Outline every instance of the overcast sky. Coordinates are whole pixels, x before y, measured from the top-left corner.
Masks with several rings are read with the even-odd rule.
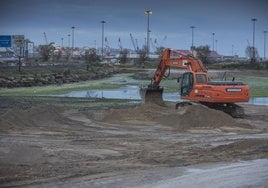
[[[120,36],[123,47],[133,49],[130,37],[130,32],[137,39],[140,47],[145,43],[147,27],[147,17],[144,13],[145,10],[150,10],[154,13],[150,16],[150,22],[151,38],[158,41],[160,45],[176,49],[189,49],[192,41],[192,35],[190,26],[195,26],[194,33],[194,46],[208,45],[212,48],[212,33],[215,33],[214,41],[214,49],[224,55],[231,55],[233,46],[233,52],[241,56],[245,56],[245,49],[249,42],[251,46],[253,42],[253,25],[252,18],[256,18],[255,43],[261,57],[263,57],[264,51],[264,30],[268,30],[268,0],[156,0],[0,0],[0,35],[17,35],[21,34],[32,41],[37,45],[45,43],[43,32],[45,32],[49,42],[54,42],[61,45],[61,38],[63,38],[63,44],[68,47],[68,34],[71,34],[71,27],[75,25],[75,46],[83,47],[85,46],[94,47],[94,41],[96,41],[97,46],[101,47],[101,25],[100,21],[106,20],[104,34],[108,39],[109,43],[112,48],[118,48],[118,39]]]

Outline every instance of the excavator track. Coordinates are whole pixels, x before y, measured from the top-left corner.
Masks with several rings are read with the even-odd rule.
[[[204,103],[202,102],[201,104],[213,109],[219,110],[224,112],[235,118],[243,118],[245,117],[245,113],[243,107],[240,106],[236,104],[232,103],[226,103],[228,104],[222,103]]]
[[[176,104],[175,109],[177,109],[187,106],[193,105],[193,103],[188,101],[183,101],[185,102],[180,102]]]

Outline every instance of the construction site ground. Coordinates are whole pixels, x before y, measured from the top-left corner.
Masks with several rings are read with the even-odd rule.
[[[22,106],[18,109],[10,104],[8,99],[1,97],[2,108],[0,118],[0,187],[180,187],[231,187],[264,187],[268,185],[268,106],[243,105],[246,115],[244,119],[234,119],[222,112],[199,105],[188,106],[175,110],[175,103],[166,102],[164,106],[150,104],[116,108],[79,110],[75,108],[60,107],[56,105],[41,103]]]

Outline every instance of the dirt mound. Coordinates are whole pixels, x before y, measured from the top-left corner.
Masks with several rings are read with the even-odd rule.
[[[168,109],[166,106],[161,106],[154,104],[145,104],[147,105],[140,106],[134,107],[136,108],[118,109],[111,109],[106,111],[102,111],[103,115],[103,121],[116,122],[127,121],[131,121],[135,120],[140,121],[152,121],[156,119],[157,117],[162,116],[162,115],[167,113]]]
[[[161,106],[151,103],[133,108],[121,109],[114,109],[99,111],[91,111],[89,114],[90,119],[107,122],[127,125],[128,124],[138,124],[142,125],[153,124],[159,124],[170,127],[175,130],[182,131],[193,129],[212,129],[226,127],[236,127],[251,128],[251,126],[239,123],[234,119],[228,115],[220,111],[214,110],[201,105],[193,105],[178,109],[175,109],[175,104],[171,103]],[[66,110],[62,108],[51,106],[45,106],[41,107],[36,107],[25,110],[15,109],[11,110],[0,116],[0,124],[2,132],[10,130],[22,130],[31,129],[60,131],[63,129],[72,129],[72,126],[79,126],[75,120],[74,121],[64,114]]]
[[[64,111],[61,108],[52,106],[44,106],[42,107],[36,107],[25,110],[21,109],[13,109],[0,116],[0,121],[1,131],[10,130],[21,130],[39,128],[37,129],[56,127],[54,128],[58,128],[59,123],[64,126],[66,124],[70,122],[71,121],[60,114]]]
[[[204,106],[198,105],[194,105],[186,107],[185,113],[175,120],[177,123],[178,129],[183,129],[183,130],[191,128],[204,127],[213,128],[217,128],[225,126],[236,126],[237,124],[235,120],[230,116],[223,112],[216,110],[211,109]],[[169,119],[169,123],[171,123],[170,121]]]
[[[170,104],[165,106],[161,106],[153,104],[145,104],[147,105],[121,110],[112,110],[104,111],[104,116],[103,121],[112,122],[118,123],[123,121],[137,123],[137,121],[151,121],[165,126],[169,126],[176,130],[182,131],[197,128],[208,128],[233,127],[238,127],[251,128],[251,126],[238,123],[235,119],[223,112],[216,110],[200,105],[194,105],[183,107],[185,108],[175,109],[175,104]]]

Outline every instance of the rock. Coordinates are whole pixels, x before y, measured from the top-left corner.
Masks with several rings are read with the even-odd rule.
[[[107,69],[106,69],[102,67],[93,67],[92,70],[85,73],[81,73],[81,75],[76,74],[72,75],[70,71],[68,70],[62,73],[41,74],[36,73],[32,78],[32,76],[26,77],[19,76],[17,77],[12,76],[8,77],[0,77],[0,87],[5,87],[9,88],[18,87],[23,87],[40,86],[53,84],[57,84],[70,83],[89,80],[94,79],[100,79],[111,76],[112,74],[116,72],[116,70],[111,68]]]

